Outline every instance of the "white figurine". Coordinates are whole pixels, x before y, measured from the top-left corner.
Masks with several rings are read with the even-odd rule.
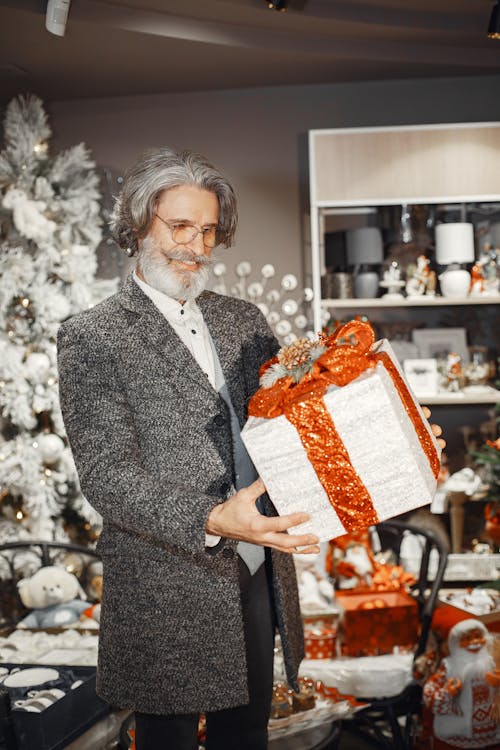
[[[405,286],[405,282],[401,278],[401,271],[396,261],[392,261],[389,267],[384,272],[382,280],[379,285],[388,290],[382,297],[401,298],[404,296],[400,292],[401,288]]]

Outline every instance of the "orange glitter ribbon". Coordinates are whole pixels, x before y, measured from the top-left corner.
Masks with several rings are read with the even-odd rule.
[[[281,378],[269,388],[261,387],[250,400],[248,412],[250,416],[268,418],[284,415],[296,429],[310,461],[330,501],[346,531],[378,523],[379,519],[368,491],[352,465],[347,451],[322,398],[331,384],[342,387],[359,377],[363,372],[374,367],[380,360],[389,373],[405,409],[411,419],[435,477],[439,473],[440,462],[431,437],[422,420],[403,378],[387,353],[371,351],[375,338],[372,326],[363,321],[353,320],[342,326],[322,341],[328,348],[313,364],[311,369],[298,384],[290,377]],[[273,358],[261,368],[261,373],[277,360]]]

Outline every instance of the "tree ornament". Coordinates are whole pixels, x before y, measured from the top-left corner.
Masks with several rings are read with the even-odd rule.
[[[51,465],[55,463],[60,459],[65,447],[63,440],[58,435],[48,433],[50,434],[41,434],[38,439],[38,449],[44,463]]]
[[[275,276],[275,267],[271,264],[264,264],[260,271],[260,278],[251,280],[252,267],[248,261],[242,261],[235,267],[236,282],[227,284],[227,268],[225,263],[218,261],[213,268],[214,281],[213,290],[221,294],[226,294],[248,300],[254,303],[262,313],[280,342],[286,345],[293,343],[298,337],[306,334],[307,338],[315,339],[314,333],[310,330],[306,330],[312,325],[312,313],[311,304],[313,297],[312,290],[307,287],[301,292],[298,288],[298,280],[294,274],[285,274],[279,283],[279,288],[270,288],[270,282]]]

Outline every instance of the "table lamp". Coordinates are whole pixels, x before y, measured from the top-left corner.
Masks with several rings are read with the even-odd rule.
[[[383,245],[381,232],[378,227],[363,227],[346,231],[346,242],[347,264],[354,267],[354,293],[356,298],[373,298],[377,296],[379,285],[379,274],[375,267],[381,264],[383,260]]]
[[[474,228],[472,223],[458,222],[460,223],[444,223],[436,225],[435,232],[436,260],[438,265],[447,266],[446,270],[439,276],[441,291],[444,297],[465,297],[469,294],[471,279],[469,271],[461,267],[461,264],[473,263],[475,257],[474,250]]]

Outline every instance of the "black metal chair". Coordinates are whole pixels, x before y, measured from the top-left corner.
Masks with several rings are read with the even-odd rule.
[[[392,750],[407,750],[411,748],[412,734],[416,719],[421,713],[422,687],[413,677],[410,682],[399,694],[384,698],[375,698],[368,696],[356,696],[368,703],[367,707],[358,711],[353,718],[343,723],[343,734],[352,735],[364,740],[371,747]],[[419,637],[414,654],[414,660],[426,651],[434,611],[447,564],[448,550],[442,540],[432,531],[398,520],[391,520],[378,525],[377,529],[384,549],[390,547],[400,562],[400,550],[405,532],[417,535],[423,541],[423,547],[418,578],[411,590],[417,602],[420,625]],[[431,554],[434,549],[438,558],[436,570],[430,570]]]
[[[97,574],[100,558],[96,552],[86,547],[70,543],[33,540],[6,543],[0,546],[0,626],[4,627],[15,625],[27,612],[18,595],[17,584],[22,578],[29,577],[41,567],[57,564],[61,565],[76,575],[84,591],[92,600],[91,580],[93,576]]]

